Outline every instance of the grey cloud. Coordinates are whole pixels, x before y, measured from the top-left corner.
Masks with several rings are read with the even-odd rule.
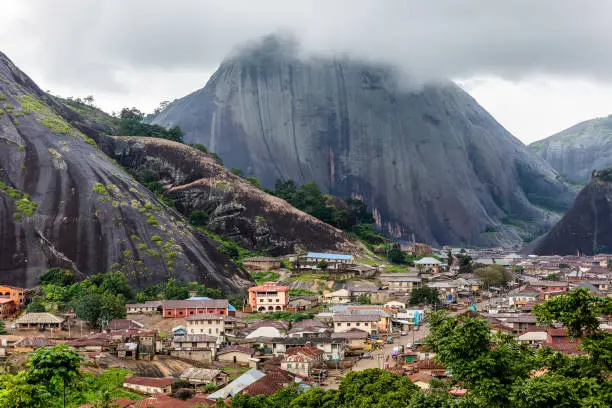
[[[230,50],[239,44],[278,30],[290,30],[297,36],[306,51],[319,54],[343,52],[359,58],[389,63],[412,75],[427,78],[452,78],[491,75],[515,78],[537,74],[565,75],[610,80],[612,76],[612,48],[610,44],[609,19],[612,14],[612,2],[594,0],[482,1],[364,0],[305,1],[265,0],[171,1],[70,0],[50,1],[25,1],[28,24],[14,24],[9,31],[0,29],[0,46],[9,41],[30,49],[36,61],[52,80],[61,83],[86,82],[91,86],[120,91],[124,86],[118,73],[122,68],[144,70],[166,70],[199,69],[205,72],[213,70]]]

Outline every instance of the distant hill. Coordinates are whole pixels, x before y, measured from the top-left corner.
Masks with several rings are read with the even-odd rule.
[[[180,125],[189,143],[201,143],[220,155],[228,167],[236,167],[260,179],[266,187],[272,187],[277,178],[294,180],[300,184],[314,180],[324,191],[340,197],[361,197],[374,212],[378,225],[387,234],[398,237],[416,236],[419,241],[440,244],[498,245],[519,244],[523,239],[548,230],[559,218],[558,213],[568,208],[575,194],[549,165],[510,134],[469,95],[450,81],[425,86],[400,84],[392,68],[340,58],[300,58],[294,44],[282,38],[271,36],[252,46],[243,48],[226,59],[204,88],[174,102],[154,118],[153,123],[168,127]]]
[[[589,181],[592,171],[612,166],[612,115],[607,117],[589,120],[580,123],[545,139],[533,143],[528,147],[545,160],[566,179],[572,182],[584,185]]]
[[[612,167],[596,173],[588,184],[578,195],[572,206],[548,234],[536,241],[532,247],[528,248],[528,252],[543,255],[571,255],[579,252],[589,256],[598,253],[612,253]]]

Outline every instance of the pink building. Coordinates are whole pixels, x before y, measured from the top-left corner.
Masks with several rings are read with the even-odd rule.
[[[266,282],[262,285],[249,288],[249,304],[253,311],[262,312],[266,312],[283,311],[287,310],[289,299],[289,287],[285,286],[280,286],[273,282]]]

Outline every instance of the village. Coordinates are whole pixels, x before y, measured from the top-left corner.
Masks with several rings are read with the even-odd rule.
[[[451,375],[434,357],[424,340],[428,332],[428,316],[432,311],[443,309],[458,315],[467,314],[486,318],[492,332],[509,333],[518,342],[537,348],[547,346],[569,356],[580,355],[579,340],[572,338],[565,327],[540,325],[531,311],[536,304],[578,288],[586,288],[593,296],[608,296],[612,279],[612,255],[578,256],[524,256],[499,249],[432,248],[422,243],[398,248],[416,260],[400,267],[351,254],[309,252],[284,258],[256,257],[244,259],[244,265],[258,283],[249,288],[242,304],[231,304],[228,299],[215,299],[191,293],[185,300],[157,300],[125,304],[125,318],[109,320],[100,330],[94,330],[72,313],[27,312],[26,308],[35,289],[0,285],[0,314],[8,334],[0,335],[0,361],[5,371],[24,362],[33,351],[46,346],[65,344],[82,354],[84,369],[96,373],[110,367],[121,367],[135,373],[124,380],[123,387],[144,397],[137,406],[168,406],[177,407],[214,406],[218,399],[227,400],[239,394],[270,395],[295,382],[302,391],[315,387],[334,390],[347,372],[378,368],[406,376],[421,389],[428,390],[431,379],[444,379]],[[122,399],[115,402],[122,407],[136,406],[134,400]],[[459,398],[467,391],[455,386],[450,392]],[[612,321],[601,320],[601,329],[612,330]]]

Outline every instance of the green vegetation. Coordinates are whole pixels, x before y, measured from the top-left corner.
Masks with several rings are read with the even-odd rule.
[[[507,284],[509,282],[514,279],[514,275],[512,271],[507,269],[500,265],[489,265],[489,266],[478,268],[474,270],[474,274],[482,281],[484,287],[487,288],[491,286],[495,286],[500,287]]]
[[[32,113],[36,114],[37,121],[55,133],[59,134],[68,135],[85,139],[85,136],[80,132],[72,127],[72,125],[65,120],[46,104],[42,101],[30,95],[22,95],[19,99],[21,104],[21,108],[24,113]]]
[[[46,312],[46,307],[45,307],[43,302],[43,298],[39,296],[35,296],[30,303],[27,308],[27,312],[30,313],[35,313]]]
[[[593,171],[592,177],[597,180],[599,181],[606,182],[611,182],[612,180],[612,167],[604,169],[601,170]]]
[[[119,131],[122,136],[141,136],[159,138],[165,139],[181,143],[183,142],[183,133],[178,125],[167,130],[163,126],[147,124],[143,122],[144,114],[135,108],[123,108],[119,116]]]
[[[421,287],[413,288],[411,292],[410,301],[410,305],[417,305],[424,304],[435,305],[440,304],[439,294],[437,288],[430,288],[426,286]]]
[[[189,283],[172,278],[164,282],[156,285],[152,285],[137,293],[135,297],[136,301],[140,303],[153,300],[183,300],[188,298],[190,291],[194,292],[199,296],[204,296],[212,298],[221,298],[222,294],[220,289],[206,287],[205,285],[194,282],[189,282]]]
[[[3,335],[8,334],[8,333],[5,328],[5,322],[1,320],[0,321],[0,335]]]
[[[18,213],[14,213],[14,220],[20,220],[24,216],[32,216],[37,208],[37,203],[31,201],[29,195],[24,193],[19,190],[14,188],[3,182],[0,182],[0,193],[4,193],[14,200]]]
[[[268,281],[272,281],[276,282],[280,278],[280,274],[276,272],[268,271],[270,272],[254,272],[250,274],[251,278],[259,285],[263,284],[263,283]]]
[[[53,408],[66,407],[73,408],[89,403],[96,407],[113,407],[112,402],[118,398],[141,399],[138,395],[122,390],[122,384],[125,378],[131,373],[125,369],[111,368],[96,376],[80,371],[81,359],[77,353],[64,345],[59,345],[54,347],[40,348],[33,353],[27,365],[27,370],[14,374],[4,374],[0,376],[0,405],[4,408]]]
[[[254,320],[259,319],[270,320],[274,320],[291,321],[295,322],[303,320],[310,319],[314,318],[314,315],[310,313],[304,313],[300,312],[296,313],[292,313],[287,311],[275,311],[277,312],[258,314],[252,314],[245,317],[246,320]]]
[[[119,126],[119,119],[107,114],[93,105],[93,96],[90,96],[83,99],[70,97],[66,98],[55,96],[58,101],[91,121],[104,124],[116,130]]]

